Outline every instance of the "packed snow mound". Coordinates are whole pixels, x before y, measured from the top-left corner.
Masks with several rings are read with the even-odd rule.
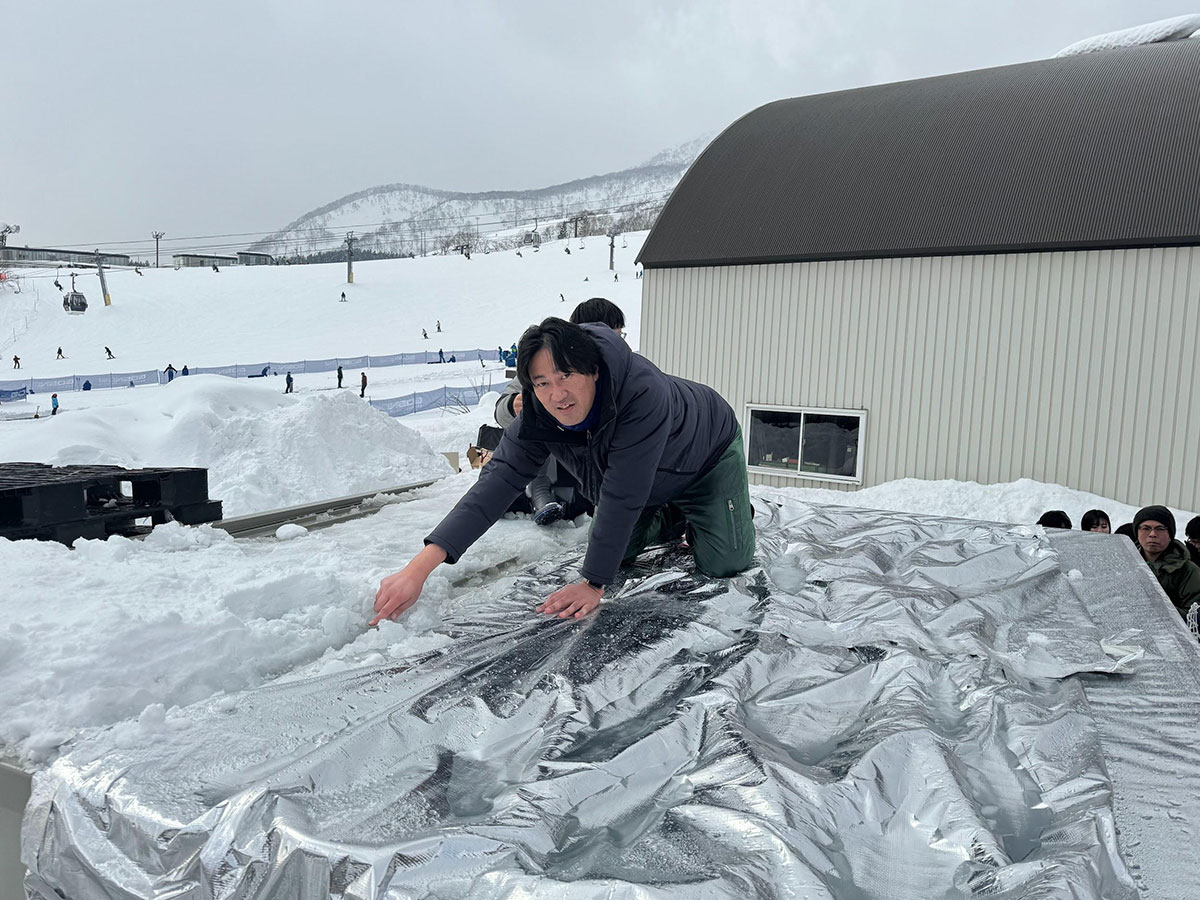
[[[35,768],[52,761],[78,733],[112,727],[111,741],[171,737],[175,708],[281,680],[404,658],[439,646],[447,640],[431,630],[466,597],[503,596],[510,580],[487,581],[486,569],[498,566],[519,570],[586,542],[588,518],[539,529],[527,517],[502,519],[457,566],[442,567],[429,578],[420,602],[398,621],[367,628],[380,579],[401,568],[422,545],[422,540],[478,477],[471,469],[427,487],[366,503],[380,508],[375,514],[318,531],[237,540],[213,526],[186,527],[173,522],[156,527],[146,539],[76,540],[73,549],[54,542],[0,540],[0,753]]]
[[[418,433],[366,404],[351,390],[284,395],[275,384],[213,376],[181,377],[157,390],[136,392],[138,402],[69,410],[55,418],[6,423],[0,429],[0,460],[46,462],[54,465],[199,466],[209,469],[209,496],[223,502],[223,514],[229,517],[391,487],[451,474],[449,464]],[[114,402],[127,392],[111,392]]]
[[[1200,14],[1190,14],[1161,20],[1139,26],[1090,37],[1072,44],[1055,54],[1055,58],[1141,45],[1189,38],[1200,31]]]

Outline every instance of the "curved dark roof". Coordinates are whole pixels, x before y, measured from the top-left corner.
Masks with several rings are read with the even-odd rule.
[[[647,267],[683,266],[1036,250],[1200,244],[1200,39],[1196,39],[1081,55],[773,102],[744,116],[719,135],[694,163],[670,197],[638,258]]]

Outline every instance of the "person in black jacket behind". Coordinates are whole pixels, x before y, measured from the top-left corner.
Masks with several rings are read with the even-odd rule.
[[[371,624],[397,616],[416,602],[430,573],[442,562],[454,563],[499,518],[551,454],[578,479],[583,492],[597,507],[579,580],[553,593],[538,609],[545,614],[579,618],[594,610],[621,565],[632,560],[643,548],[670,534],[686,518],[698,570],[713,577],[728,577],[749,567],[754,556],[754,534],[741,432],[731,406],[712,388],[665,374],[631,349],[613,329],[599,324],[578,325],[551,317],[523,333],[518,354],[518,374],[523,390],[523,413],[508,427],[496,453],[475,484],[425,540],[426,545],[404,569],[382,580]]]

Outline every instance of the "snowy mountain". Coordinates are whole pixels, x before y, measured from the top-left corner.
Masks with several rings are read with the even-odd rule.
[[[637,167],[533,190],[462,193],[400,183],[383,185],[353,193],[309,212],[254,245],[253,249],[283,257],[337,249],[348,231],[355,231],[358,248],[369,251],[421,255],[463,243],[499,250],[522,241],[524,233],[536,227],[542,240],[562,236],[564,226],[572,236],[604,233],[613,225],[622,231],[645,230],[695,157],[708,145],[710,135],[664,151]],[[583,214],[579,222],[568,221]]]

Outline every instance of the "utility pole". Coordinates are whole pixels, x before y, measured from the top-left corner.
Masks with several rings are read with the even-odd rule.
[[[620,232],[611,229],[608,234],[610,241],[610,256],[609,267],[610,271],[614,271],[615,238]]]
[[[578,231],[579,222],[587,217],[583,215],[577,215],[568,220],[572,223],[574,230],[574,238],[579,238]]]
[[[165,234],[165,232],[157,231],[153,231],[152,235],[156,243],[156,257],[155,268],[159,268],[159,241]]]
[[[356,239],[353,232],[349,232],[345,238],[345,242],[347,250],[347,284],[354,284],[352,261],[353,263],[353,244]]]
[[[111,306],[111,299],[107,288],[103,265],[101,259],[100,251],[96,248],[95,252],[96,260],[96,264],[103,294],[105,306]]]

